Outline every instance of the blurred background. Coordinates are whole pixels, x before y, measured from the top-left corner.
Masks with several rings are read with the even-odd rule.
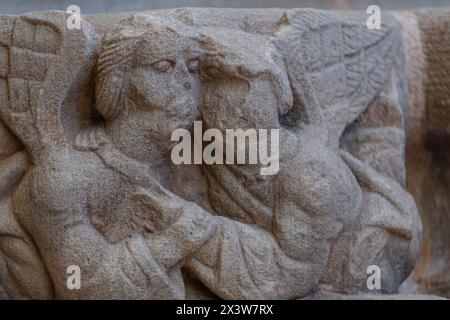
[[[83,14],[104,12],[123,11],[131,11],[157,9],[180,7],[229,7],[242,8],[265,7],[278,7],[283,8],[306,7],[325,9],[365,9],[370,5],[376,4],[380,6],[382,10],[403,9],[425,7],[450,6],[450,0],[349,0],[262,0],[169,0],[62,0],[0,0],[0,13],[7,14],[19,14],[25,12],[43,10],[65,10],[70,5],[79,5]]]

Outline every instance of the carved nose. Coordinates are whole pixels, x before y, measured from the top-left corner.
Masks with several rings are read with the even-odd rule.
[[[190,82],[185,82],[184,85],[185,88],[189,90],[189,89],[193,88],[192,87]]]

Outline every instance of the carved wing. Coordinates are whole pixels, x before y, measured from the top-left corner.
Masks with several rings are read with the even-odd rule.
[[[7,296],[11,298],[27,298],[42,299],[51,298],[53,294],[53,286],[38,251],[33,242],[15,218],[11,202],[11,196],[29,166],[28,157],[36,159],[52,148],[64,148],[68,142],[62,120],[65,107],[78,108],[78,104],[74,103],[73,94],[83,82],[83,73],[88,74],[95,44],[93,33],[86,22],[82,30],[70,30],[66,28],[66,14],[61,12],[31,13],[23,16],[0,16],[0,285]],[[24,145],[28,153],[23,150]]]
[[[347,125],[354,121],[357,117],[382,90],[391,70],[394,66],[400,50],[401,40],[396,21],[386,18],[380,29],[370,30],[361,18],[349,16],[349,20],[332,13],[307,9],[305,10],[291,10],[287,12],[280,22],[282,26],[276,36],[277,40],[281,41],[280,49],[285,55],[287,69],[293,90],[305,118],[310,122],[320,124],[326,123],[329,131],[329,136],[339,136]]]
[[[56,12],[32,13],[16,17],[12,16],[0,16],[0,53],[1,57],[0,70],[0,118],[20,140],[33,157],[40,155],[49,148],[56,147],[64,147],[67,141],[61,119],[67,101],[71,102],[70,95],[75,93],[84,72],[88,74],[95,45],[94,34],[85,20],[81,29],[70,30],[66,26],[67,13]]]

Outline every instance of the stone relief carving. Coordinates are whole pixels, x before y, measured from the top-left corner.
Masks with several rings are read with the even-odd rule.
[[[68,30],[65,24],[68,15],[57,11],[0,17],[0,91],[0,297],[41,299],[66,298],[185,299],[195,292],[224,299],[294,299],[332,294],[357,295],[372,292],[366,287],[367,267],[376,264],[382,271],[380,294],[396,293],[415,265],[420,246],[422,227],[413,197],[405,190],[405,128],[407,119],[405,62],[401,25],[395,13],[387,15],[381,30],[369,30],[359,14],[299,9],[284,11],[275,9],[235,15],[224,9],[221,19],[215,19],[220,10],[184,9],[134,14],[106,27],[93,17],[83,18],[81,30]],[[204,129],[280,129],[280,170],[276,175],[260,176],[260,165],[239,164],[174,166],[170,158],[172,132],[178,128],[191,129],[195,120],[202,121]],[[67,266],[78,265],[83,275],[78,291],[67,288]]]

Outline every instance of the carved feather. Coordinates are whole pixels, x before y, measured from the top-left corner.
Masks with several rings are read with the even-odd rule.
[[[33,157],[39,156],[49,148],[56,146],[64,147],[67,142],[61,121],[64,103],[72,92],[73,87],[79,79],[81,72],[86,73],[92,57],[95,44],[94,35],[90,30],[87,23],[83,21],[83,28],[76,30],[71,30],[66,27],[67,14],[63,12],[45,12],[28,14],[16,17],[0,16],[0,23],[3,27],[0,42],[3,54],[9,63],[3,70],[0,87],[0,117],[4,122],[18,137]]]
[[[52,284],[36,247],[17,221],[12,208],[11,196],[29,167],[29,154],[34,160],[56,146],[64,147],[67,142],[62,124],[60,120],[65,101],[73,90],[75,84],[80,81],[80,72],[86,73],[94,48],[93,33],[89,34],[89,28],[78,30],[70,30],[66,28],[67,15],[62,12],[30,13],[22,16],[0,16],[0,257],[8,269],[0,274],[1,285],[10,298],[22,298],[47,299],[53,296]],[[23,151],[23,145],[28,152]]]
[[[293,90],[302,106],[301,110],[305,112],[303,117],[316,124],[327,124],[330,136],[339,136],[347,125],[354,121],[358,116],[382,90],[400,52],[401,44],[399,29],[395,21],[386,19],[386,23],[382,24],[381,29],[370,30],[364,22],[346,20],[332,13],[308,9],[304,10],[289,10],[282,19],[282,26],[274,37],[280,42],[279,48],[284,53],[288,72]]]

